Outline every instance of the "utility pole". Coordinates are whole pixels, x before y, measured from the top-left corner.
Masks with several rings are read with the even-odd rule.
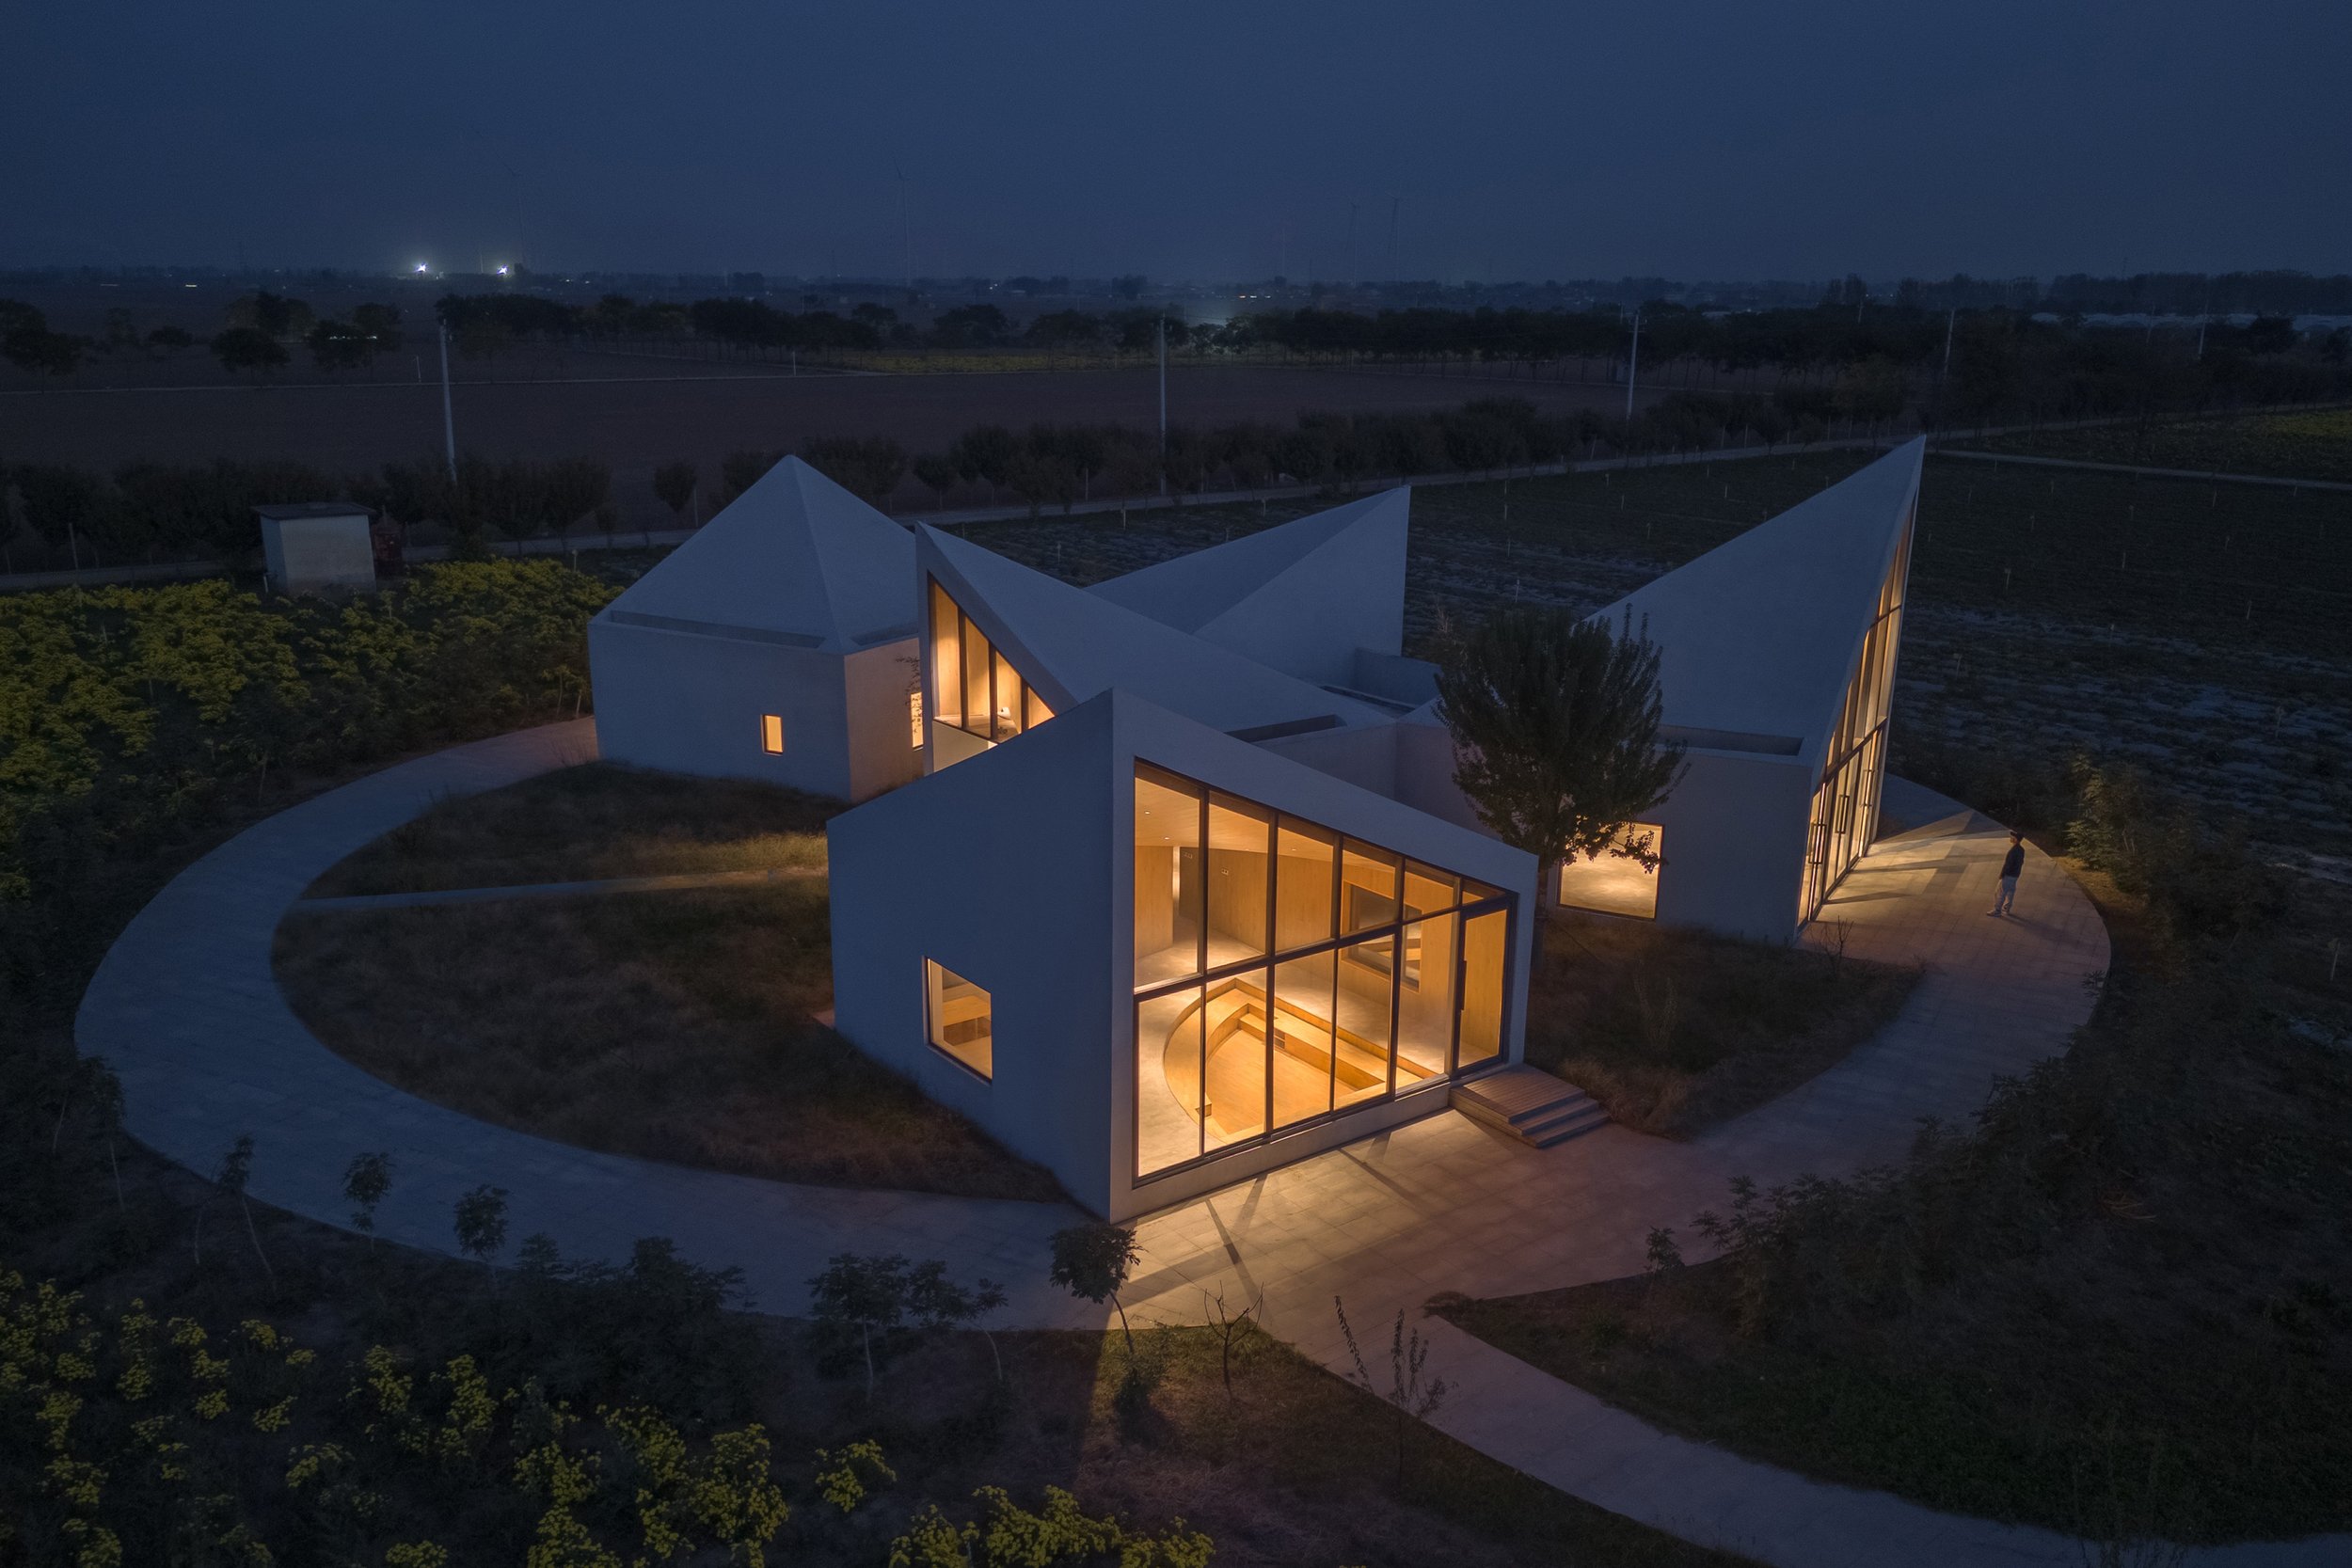
[[[1626,419],[1629,423],[1633,417],[1635,383],[1638,371],[1639,334],[1641,322],[1640,310],[1637,307],[1632,319],[1632,338],[1629,359],[1626,408]]]
[[[457,478],[449,362],[447,326],[445,321],[437,323],[441,363],[446,454],[450,481],[453,487]]]
[[[1944,377],[1948,378],[1956,320],[1956,305],[1947,312],[1947,329],[1943,356],[1942,373]]]
[[[1157,321],[1159,418],[1160,491],[1163,496],[1168,494],[1167,459],[1168,453],[1167,426],[1167,348],[1166,319],[1163,311]]]

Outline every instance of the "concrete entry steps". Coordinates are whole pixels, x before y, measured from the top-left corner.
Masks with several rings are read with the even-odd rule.
[[[1539,1069],[1519,1064],[1454,1086],[1451,1099],[1453,1107],[1466,1116],[1538,1148],[1551,1148],[1606,1125],[1610,1119],[1605,1108],[1581,1090]]]

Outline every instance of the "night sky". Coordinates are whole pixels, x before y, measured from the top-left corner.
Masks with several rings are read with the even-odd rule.
[[[1231,4],[578,4],[23,2],[9,8],[0,81],[0,265],[195,263],[464,270],[509,260],[538,267],[899,276],[925,276],[1142,272],[1154,277],[1742,278],[2286,267],[2352,268],[2352,2],[1912,5]]]

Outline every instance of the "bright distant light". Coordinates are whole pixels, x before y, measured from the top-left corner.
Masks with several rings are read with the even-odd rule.
[[[507,276],[509,273],[509,266],[502,264],[496,269],[499,276]]]
[[[414,272],[421,275],[428,273],[429,268],[427,263],[420,262],[415,265]]]

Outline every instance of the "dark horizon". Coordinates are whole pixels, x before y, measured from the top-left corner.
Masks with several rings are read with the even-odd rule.
[[[2337,71],[2352,52],[2352,9],[2316,0],[2269,0],[2233,17],[2238,46],[2216,47],[2208,9],[2171,0],[2134,12],[2129,28],[2004,0],[1950,20],[1843,3],[1788,20],[1721,4],[1674,19],[1551,8],[1438,16],[1384,0],[1327,17],[1212,5],[1169,26],[1072,6],[1043,6],[1013,23],[931,1],[784,12],[747,7],[660,17],[603,0],[550,10],[424,5],[384,20],[264,0],[227,17],[135,0],[122,8],[40,8],[21,18],[0,85],[0,132],[23,150],[0,171],[0,268],[155,265],[199,256],[246,269],[489,270],[501,261],[546,270],[870,278],[1147,275],[1156,279],[1802,278],[2343,270],[2352,253],[2352,119],[2339,112]]]

